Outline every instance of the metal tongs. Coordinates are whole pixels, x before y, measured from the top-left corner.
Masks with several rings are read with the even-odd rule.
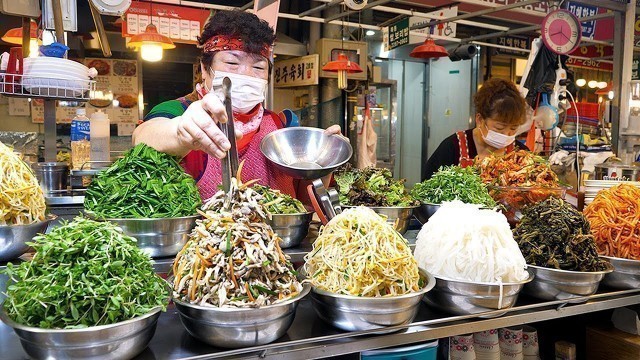
[[[236,140],[231,98],[231,88],[232,84],[230,78],[226,77],[222,81],[222,86],[224,97],[224,103],[227,115],[227,123],[218,123],[219,128],[227,138],[231,145],[226,156],[221,160],[222,176],[222,183],[225,193],[229,194],[231,189],[231,178],[237,174],[239,163]]]

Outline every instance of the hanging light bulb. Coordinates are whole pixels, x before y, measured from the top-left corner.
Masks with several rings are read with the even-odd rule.
[[[589,88],[593,88],[592,89],[597,87],[598,83],[596,80],[590,80],[587,84]]]
[[[603,89],[607,87],[607,82],[603,81],[599,82],[598,82],[597,86],[599,89]]]
[[[614,96],[614,92],[612,90],[608,92],[608,98],[609,100],[613,100]]]
[[[576,86],[581,87],[585,86],[587,82],[585,79],[581,78],[575,81]]]
[[[350,61],[344,53],[340,53],[337,60],[328,62],[322,69],[324,71],[333,72],[337,72],[338,78],[338,89],[347,89],[347,73],[359,73],[363,72],[362,68],[355,62]]]
[[[163,56],[163,49],[161,45],[150,43],[145,43],[140,46],[141,55],[142,59],[151,62],[156,62],[161,60]]]
[[[39,54],[39,46],[38,39],[32,38],[31,37],[29,44],[29,57],[32,58],[37,57]]]

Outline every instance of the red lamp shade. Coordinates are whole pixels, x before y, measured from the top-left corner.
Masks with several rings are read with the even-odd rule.
[[[322,69],[323,71],[336,72],[338,73],[338,89],[347,89],[347,73],[359,73],[363,72],[362,68],[355,62],[350,61],[345,54],[341,53],[338,56],[338,60],[328,62]]]
[[[18,45],[22,45],[22,27],[13,28],[8,30],[1,38],[1,40],[7,43]],[[30,21],[30,38],[35,39],[38,37],[38,28],[36,22]]]
[[[155,25],[149,23],[143,33],[133,36],[130,40],[128,45],[132,47],[140,48],[143,44],[153,44],[161,46],[164,49],[172,49],[176,47],[172,40],[169,37],[159,34]]]
[[[413,49],[413,50],[410,54],[411,57],[418,58],[437,58],[447,56],[449,56],[449,54],[445,48],[441,46],[436,44],[432,38],[427,38],[424,43],[420,45]]]
[[[342,53],[338,55],[338,60],[328,62],[322,69],[323,71],[336,72],[341,71],[345,71],[348,73],[359,73],[363,72],[362,68],[360,67],[358,63],[350,61],[345,54]]]

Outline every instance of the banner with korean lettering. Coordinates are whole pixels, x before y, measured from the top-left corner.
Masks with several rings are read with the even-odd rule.
[[[571,57],[569,57],[565,64],[570,67],[584,68],[589,69],[596,69],[596,70],[612,72],[613,70],[613,64],[610,62],[601,61],[597,60],[586,59],[582,59]]]
[[[568,2],[567,6],[567,10],[574,14],[579,18],[593,16],[598,13],[598,7],[583,4],[574,2]],[[596,29],[596,20],[591,21],[581,22],[582,30],[582,37],[588,39],[593,39]]]
[[[132,1],[131,5],[124,16],[124,21],[122,25],[122,37],[130,37],[144,32],[148,24],[152,22],[157,28],[158,33],[169,37],[173,42],[182,43],[196,44],[201,31],[209,16],[210,11],[202,9],[180,6],[168,5],[156,2]]]
[[[310,55],[274,62],[274,87],[278,88],[315,85],[318,85],[319,59],[319,54]]]
[[[524,36],[516,36],[512,35],[510,36],[504,36],[498,37],[496,42],[498,46],[499,45],[509,47],[514,49],[508,49],[498,48],[497,51],[500,54],[512,55],[521,56],[528,56],[529,52],[531,48],[531,38]],[[519,51],[515,49],[525,50],[527,51]]]
[[[394,23],[388,27],[383,29],[383,44],[386,51],[392,50],[403,45],[409,44],[409,18],[405,18],[395,23]]]
[[[613,56],[613,47],[608,45],[596,44],[597,45],[580,46],[569,55],[574,56],[592,58],[609,58]]]

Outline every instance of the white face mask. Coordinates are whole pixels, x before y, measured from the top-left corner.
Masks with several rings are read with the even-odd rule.
[[[227,76],[231,81],[232,85],[231,92],[231,100],[234,112],[245,114],[252,110],[258,104],[263,102],[265,98],[265,93],[268,82],[265,80],[250,76],[220,71],[214,71],[212,75],[212,84],[211,89],[207,88],[205,83],[205,87],[208,92],[213,91],[223,102],[224,98],[222,85],[223,79]]]
[[[487,135],[485,136],[480,129],[483,140],[490,146],[497,149],[502,149],[512,144],[515,140],[515,135],[511,136],[505,135],[501,133],[492,130],[487,127],[485,122],[485,127],[487,130]]]

